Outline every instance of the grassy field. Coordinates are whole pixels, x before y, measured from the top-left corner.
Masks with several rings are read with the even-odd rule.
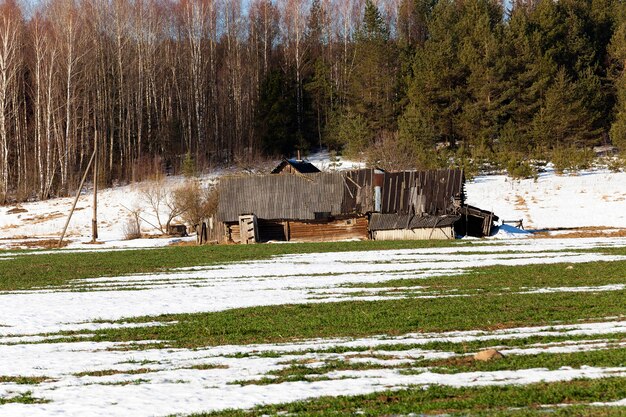
[[[273,256],[289,254],[401,249],[455,247],[467,247],[472,242],[446,241],[391,241],[387,242],[375,241],[339,242],[251,245],[178,246],[150,249],[127,250],[78,253],[60,250],[52,253],[37,254],[44,251],[20,251],[11,256],[12,252],[5,251],[6,259],[0,258],[0,291],[11,291],[35,288],[65,285],[73,279],[166,271],[174,268],[220,264],[232,262],[267,259]]]
[[[62,331],[47,336],[64,336],[63,342],[107,343],[101,350],[129,355],[123,369],[112,364],[66,372],[74,387],[76,379],[118,389],[154,384],[162,371],[185,370],[178,383],[194,375],[232,374],[220,389],[284,390],[311,384],[357,384],[373,372],[374,378],[404,381],[392,389],[378,389],[373,394],[325,397],[241,410],[224,410],[197,416],[328,415],[441,415],[524,416],[624,416],[624,408],[593,404],[619,401],[626,398],[626,332],[623,327],[610,327],[626,321],[626,259],[571,263],[564,257],[563,262],[541,264],[531,260],[515,266],[498,265],[468,268],[461,274],[397,279],[390,273],[387,279],[376,282],[351,282],[336,285],[338,289],[353,290],[345,300],[330,302],[313,298],[307,303],[268,305],[209,312],[131,317],[116,322],[120,328],[105,327],[86,330]],[[116,252],[31,254],[0,260],[0,288],[5,295],[38,287],[72,289],[74,279],[142,273],[162,273],[181,267],[267,259],[277,254],[379,250],[381,269],[387,261],[384,250],[419,248],[464,248],[463,252],[445,255],[462,261],[474,254],[468,247],[482,247],[482,242],[351,242],[326,244],[184,247]],[[0,403],[45,403],[49,399],[37,389],[63,380],[63,376],[44,377],[24,374],[0,376],[0,383],[28,387],[22,395],[0,396]],[[537,372],[547,375],[581,371],[573,381],[515,382]],[[188,351],[207,355],[204,362],[174,364],[167,354]],[[473,354],[489,347],[506,353],[503,359],[487,362],[474,361]],[[581,252],[626,256],[626,247],[577,249]],[[421,382],[428,375],[460,381],[458,387]],[[488,386],[463,386],[464,382],[487,377]],[[53,339],[0,344],[57,343]],[[593,332],[594,325],[606,326],[608,330]],[[517,253],[514,248],[501,253],[503,257]],[[558,260],[562,252],[553,251],[548,255]],[[262,371],[249,371],[259,364],[265,364]],[[381,297],[375,300],[361,299],[372,295]],[[227,349],[214,354],[211,347]]]
[[[233,417],[278,415],[321,416],[359,415],[378,416],[407,415],[414,412],[419,415],[510,416],[624,416],[624,408],[594,407],[580,406],[591,401],[602,401],[607,402],[626,397],[626,378],[608,378],[601,380],[581,380],[564,383],[543,383],[524,386],[514,386],[475,388],[458,388],[435,386],[425,389],[419,387],[397,391],[389,391],[367,395],[335,398],[331,397],[317,399],[312,401],[261,407],[249,411],[230,410],[206,414],[195,414],[194,417],[209,417],[216,416]],[[567,406],[543,407],[546,404]]]

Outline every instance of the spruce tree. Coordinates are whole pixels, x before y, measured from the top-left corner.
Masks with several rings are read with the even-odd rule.
[[[424,143],[446,142],[451,147],[455,147],[457,140],[462,137],[462,131],[459,125],[459,118],[466,95],[467,68],[461,64],[458,58],[458,49],[460,42],[460,35],[457,30],[461,11],[459,4],[451,0],[441,0],[435,5],[428,27],[429,37],[422,47],[417,50],[413,64],[413,77],[410,83],[408,94],[409,103],[405,112],[402,134],[408,134],[412,131],[418,131],[433,135],[429,139],[422,137]],[[423,130],[424,126],[431,126],[433,129]]]
[[[530,124],[541,105],[540,99],[549,78],[542,76],[540,55],[533,36],[531,18],[532,8],[525,3],[514,5],[510,13],[500,46],[502,60],[504,61],[504,75],[506,82],[506,87],[502,94],[506,96],[506,114],[499,135],[498,151],[507,154],[528,156],[535,146]]]
[[[615,117],[610,130],[610,136],[613,144],[619,148],[621,152],[626,152],[626,6],[622,3],[616,15],[617,28],[611,40],[609,51],[612,61],[612,72],[615,83],[617,102],[615,108]]]
[[[463,11],[458,23],[461,43],[459,53],[459,61],[468,71],[466,99],[459,117],[459,124],[462,128],[464,142],[467,150],[478,147],[491,149],[506,118],[511,99],[508,95],[507,62],[501,51],[503,10],[498,4],[487,0],[472,0],[464,3]]]
[[[543,105],[535,117],[533,126],[536,141],[543,144],[548,149],[581,147],[586,144],[588,137],[592,132],[592,120],[589,114],[589,110],[585,107],[579,90],[566,74],[566,70],[562,68],[558,72],[553,83],[546,93]]]
[[[265,153],[271,155],[289,156],[298,144],[296,140],[297,122],[295,114],[292,110],[295,104],[295,92],[286,86],[291,85],[287,82],[282,71],[271,70],[261,86],[259,101],[257,109],[255,128],[255,133]]]
[[[402,0],[398,6],[397,15],[397,45],[398,51],[399,73],[398,103],[400,109],[404,110],[408,102],[408,93],[409,87],[413,74],[413,61],[417,49],[422,47],[428,36],[428,29],[427,24],[434,6],[435,0]]]
[[[355,42],[356,49],[354,70],[350,81],[350,111],[365,119],[370,129],[377,135],[386,130],[394,130],[397,95],[397,56],[394,43],[390,39],[389,30],[382,17],[380,12],[372,0],[366,0],[363,21],[356,35]]]
[[[322,144],[323,126],[326,122],[328,112],[332,109],[332,86],[329,66],[325,60],[323,51],[325,39],[324,31],[325,11],[321,4],[320,0],[313,0],[309,14],[305,36],[306,54],[304,81],[304,90],[306,94],[308,107],[305,114],[310,121],[310,139],[312,144]]]

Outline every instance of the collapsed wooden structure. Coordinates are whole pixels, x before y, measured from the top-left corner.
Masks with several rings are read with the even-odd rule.
[[[443,170],[388,172],[377,169],[364,169],[340,172],[317,172],[303,173],[293,169],[293,164],[284,162],[274,171],[283,175],[234,176],[221,179],[218,187],[219,201],[216,215],[204,223],[199,231],[199,242],[236,243],[249,243],[269,241],[320,241],[358,239],[392,240],[421,239],[453,239],[457,234],[479,236],[489,235],[497,215],[465,204],[464,177],[462,170]]]

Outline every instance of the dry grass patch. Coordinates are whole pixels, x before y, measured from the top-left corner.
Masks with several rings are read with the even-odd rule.
[[[59,239],[40,239],[38,240],[29,240],[11,244],[10,248],[20,249],[24,248],[33,249],[53,249],[61,247],[66,247],[72,242],[68,240],[63,240],[59,246]]]
[[[552,234],[553,231],[557,231],[568,230],[566,229],[561,229],[549,230],[533,234],[533,237],[538,238],[549,238],[553,239],[558,238],[558,239],[565,238],[605,238],[626,237],[626,228],[620,228],[620,229],[604,227],[583,227],[581,228],[571,229],[571,231],[557,234]]]
[[[130,375],[139,374],[144,374],[153,372],[157,372],[157,370],[146,368],[140,368],[138,369],[123,370],[113,369],[108,369],[96,371],[86,371],[73,374],[74,376],[79,377],[88,376],[99,377],[115,375],[120,374],[126,374]]]
[[[60,218],[66,215],[60,212],[53,212],[53,213],[37,215],[32,217],[26,218],[25,217],[24,222],[28,222],[33,224],[37,224],[45,222],[51,220],[55,219]],[[84,209],[82,208],[76,208],[75,211],[78,211]]]
[[[15,207],[6,211],[7,214],[18,214],[27,212],[29,211],[21,207]]]
[[[53,379],[45,376],[0,376],[0,383],[13,383],[21,385],[35,385],[40,383],[53,381]]]

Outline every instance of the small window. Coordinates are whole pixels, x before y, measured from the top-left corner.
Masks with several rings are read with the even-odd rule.
[[[329,212],[314,212],[314,219],[317,220],[328,220],[330,217],[331,213]]]

